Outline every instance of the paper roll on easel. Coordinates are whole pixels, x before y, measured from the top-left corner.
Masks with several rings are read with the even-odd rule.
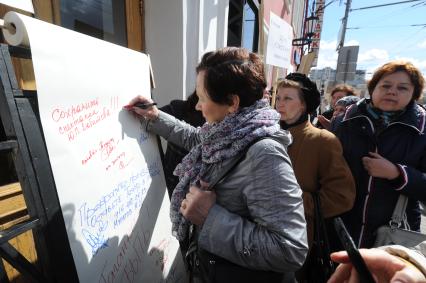
[[[138,120],[121,108],[137,95],[150,96],[149,59],[145,54],[55,25],[10,11],[4,16],[5,24],[16,27],[16,32],[2,29],[6,40],[10,45],[31,46],[31,56],[37,87],[38,109],[59,200],[76,269],[81,283],[92,282],[188,282],[178,242],[171,234],[171,223],[168,214],[170,206],[155,137],[146,133]]]
[[[3,34],[5,39],[8,44],[15,46],[21,45],[24,46],[29,47],[29,40],[26,28],[22,17],[18,14],[14,12],[8,12],[4,17],[4,26],[11,26],[15,28],[3,29]]]

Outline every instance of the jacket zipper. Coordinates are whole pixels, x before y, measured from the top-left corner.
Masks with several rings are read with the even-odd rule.
[[[409,127],[413,128],[414,129],[421,135],[425,134],[423,132],[423,130],[422,130],[420,131],[417,127],[401,122],[392,122],[394,123],[390,123],[387,127],[388,128],[392,125],[399,124]],[[421,128],[423,129],[423,127]]]
[[[368,202],[370,198],[371,190],[373,179],[374,178],[370,175],[369,177],[367,191],[367,195],[364,201],[363,209],[362,214],[362,223],[360,232],[357,245],[359,249],[360,247],[363,239],[365,226],[366,226],[366,220],[367,212]],[[377,139],[375,136],[375,129],[373,124],[369,117],[364,115],[360,115],[346,120],[344,121],[352,120],[358,118],[364,118],[368,121],[372,131],[374,139],[375,145],[375,150],[374,148],[375,153],[378,153],[377,143]]]

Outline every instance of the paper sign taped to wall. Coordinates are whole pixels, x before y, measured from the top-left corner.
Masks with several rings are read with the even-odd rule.
[[[287,69],[291,68],[291,55],[293,34],[293,30],[291,26],[286,22],[275,14],[271,12],[270,15],[270,21],[268,39],[266,57],[266,64],[273,65],[278,67],[287,68]]]

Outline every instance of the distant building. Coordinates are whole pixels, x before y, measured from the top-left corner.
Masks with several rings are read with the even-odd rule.
[[[337,82],[335,81],[336,75],[336,70],[330,67],[326,67],[322,69],[312,69],[309,74],[309,76],[317,85],[322,95],[321,109],[322,111],[327,110],[329,106],[330,94],[335,85],[343,83],[343,82]],[[356,90],[360,97],[364,97],[368,94],[367,87],[366,74],[366,70],[356,70],[354,80],[344,82],[345,83],[353,86]]]
[[[312,80],[314,81],[318,80],[323,81],[334,81],[336,74],[336,70],[333,69],[329,67],[325,67],[327,68],[319,69],[313,69],[311,70],[309,75]]]
[[[309,76],[312,80],[316,81],[318,80],[322,82],[326,81],[330,81],[330,83],[328,84],[334,85],[340,83],[344,83],[342,82],[338,82],[334,83],[336,75],[336,70],[329,67],[326,67],[322,69],[312,69],[310,72]],[[345,83],[351,85],[355,87],[358,85],[362,85],[366,83],[366,70],[356,70],[355,77],[354,79],[350,81],[346,81]]]
[[[350,84],[354,86],[361,85],[366,83],[366,70],[356,70],[355,74],[355,78],[354,79]]]

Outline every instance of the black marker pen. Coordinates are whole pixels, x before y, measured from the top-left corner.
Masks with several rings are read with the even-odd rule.
[[[367,266],[357,248],[355,245],[353,240],[349,234],[343,222],[340,217],[336,217],[334,220],[335,229],[340,240],[343,246],[347,252],[350,260],[352,264],[355,268],[358,273],[361,282],[366,283],[375,283],[375,281]]]
[[[137,107],[143,109],[147,109],[153,106],[157,105],[157,103],[155,102],[149,103],[145,103],[137,102],[139,103],[135,103],[133,106],[133,107]]]
[[[123,107],[127,110],[133,109],[131,108],[135,107],[143,109],[147,109],[153,106],[157,105],[157,103],[156,102],[148,103],[136,102],[138,103],[136,103],[132,105],[127,105]]]

